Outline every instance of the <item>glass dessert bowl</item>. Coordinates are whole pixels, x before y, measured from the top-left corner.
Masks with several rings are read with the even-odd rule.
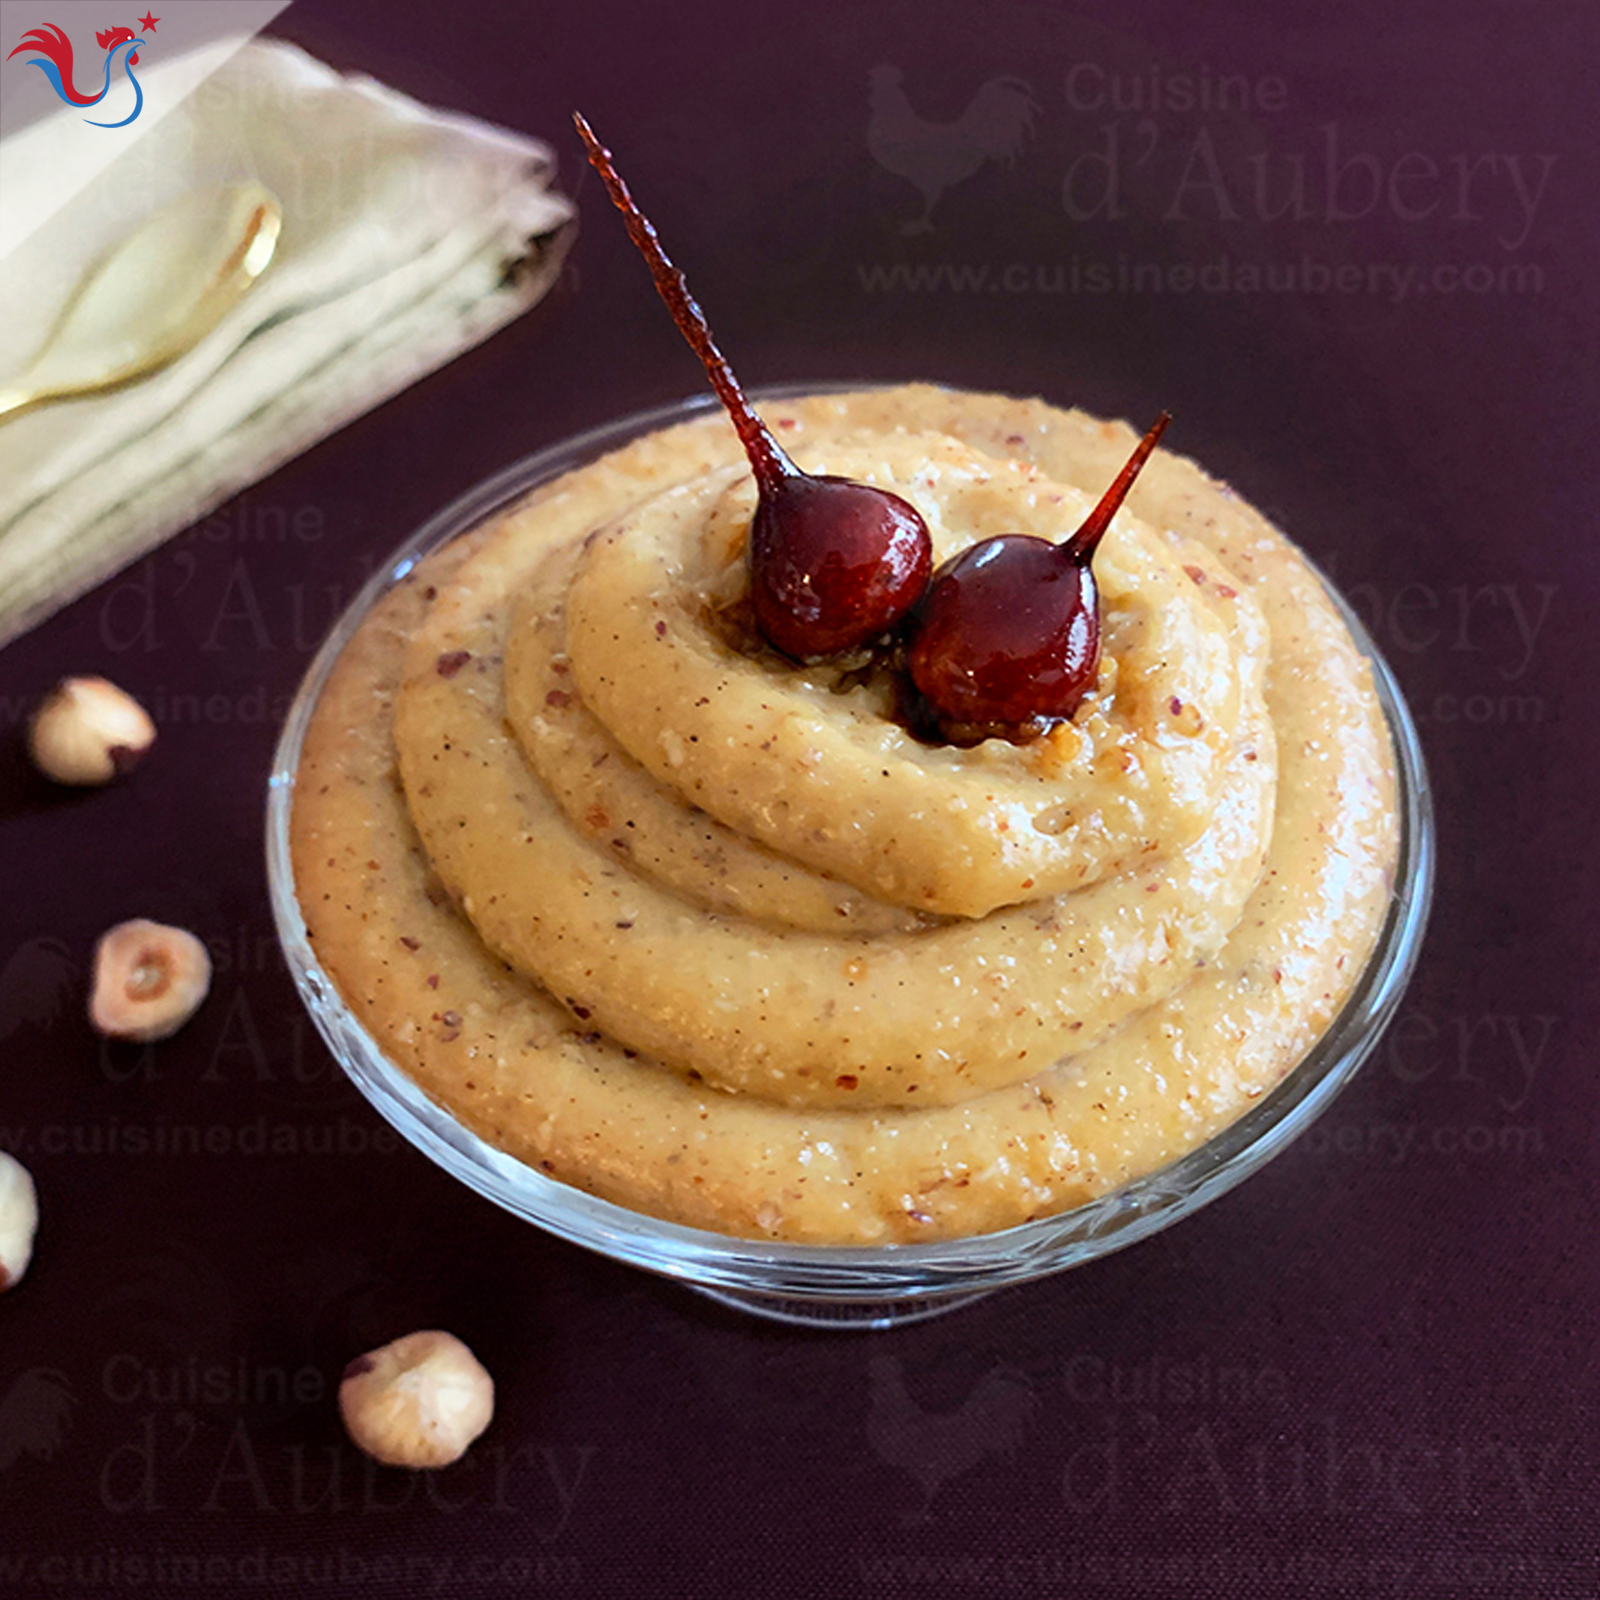
[[[907,1200],[908,1221],[863,1244],[784,1237],[783,1201],[747,1207],[726,1231],[670,1217],[672,1186],[647,1177],[637,1206],[580,1187],[615,1188],[610,1167],[553,1177],[532,1158],[538,1143],[511,1137],[499,1112],[424,1088],[397,1058],[419,1028],[435,1051],[460,1044],[477,1017],[442,998],[425,941],[402,931],[370,969],[377,987],[391,985],[391,1015],[382,1027],[344,995],[373,989],[347,975],[341,985],[313,941],[325,886],[297,881],[293,829],[297,778],[304,782],[308,741],[338,666],[358,640],[371,638],[373,619],[437,554],[498,527],[511,508],[633,441],[646,451],[662,431],[689,421],[713,427],[709,397],[632,416],[536,454],[501,473],[429,521],[395,552],[341,619],[308,670],[276,752],[268,804],[268,865],[275,918],[291,972],[316,1025],[358,1088],[399,1131],[447,1170],[493,1201],[564,1238],[682,1282],[756,1314],[813,1325],[880,1326],[937,1313],[1004,1286],[1056,1272],[1130,1244],[1224,1193],[1286,1145],[1323,1110],[1364,1060],[1396,1006],[1418,958],[1433,879],[1433,824],[1420,745],[1397,686],[1353,613],[1329,590],[1325,596],[1366,665],[1376,712],[1393,751],[1393,851],[1386,868],[1387,891],[1371,919],[1370,950],[1297,1063],[1247,1083],[1231,1061],[1220,1071],[1233,1099],[1188,1146],[1118,1181],[1109,1158],[1081,1199],[1068,1183],[1048,1191],[1033,1217],[996,1227],[1003,1210],[981,1211],[971,1233]],[[819,1088],[790,1083],[781,1090],[795,1116],[827,1124],[841,1098],[875,1086],[852,1059]],[[554,1043],[571,1058],[560,1070],[583,1071],[582,1052],[613,1048],[591,1032],[591,996],[557,992],[568,1023]],[[831,390],[768,389],[757,399],[773,413],[804,445]],[[475,652],[453,649],[440,652],[421,693],[474,692]],[[453,888],[431,901],[444,917],[474,906],[467,859],[443,869]],[[628,1072],[672,1075],[676,1091],[715,1097],[732,1086],[715,1080],[686,1091],[678,1075],[628,1049]],[[877,1106],[891,1122],[918,1086],[899,1081],[882,1088]],[[947,918],[890,937],[949,936]],[[1028,1087],[1020,1073],[981,1090],[992,1095]],[[1128,1040],[1131,1025],[1111,1013],[1101,1032]],[[1026,416],[1003,441],[1019,449],[1029,442]],[[954,1186],[980,1190],[984,1179],[968,1165]],[[632,912],[615,921],[619,943],[634,931]],[[1199,588],[1208,576],[1190,561],[1179,566]],[[707,516],[714,530],[729,502],[717,498]],[[553,689],[552,713],[565,713],[568,691]],[[1193,963],[1202,971],[1215,951],[1206,944]],[[533,1096],[529,1118],[549,1117]],[[1258,974],[1263,989],[1286,975]],[[925,1223],[944,1236],[916,1238]],[[1109,604],[1116,612],[1114,560]],[[414,767],[405,781],[424,790]]]

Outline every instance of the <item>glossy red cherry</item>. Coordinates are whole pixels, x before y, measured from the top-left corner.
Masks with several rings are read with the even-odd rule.
[[[842,478],[806,475],[794,464],[750,406],[681,273],[668,258],[651,223],[643,215],[583,116],[573,115],[592,164],[602,178],[677,325],[701,361],[745,448],[760,494],[749,543],[751,600],[758,628],[769,643],[788,656],[804,660],[845,654],[872,644],[897,625],[924,592],[932,569],[932,546],[926,524],[915,508],[899,496]]]
[[[1072,714],[1096,680],[1100,656],[1101,612],[1091,562],[1098,544],[1171,418],[1163,411],[1077,533],[1061,544],[1022,534],[991,538],[969,548],[940,567],[911,620],[907,670],[925,705],[922,718],[951,743],[970,744],[994,735],[1022,742]]]
[[[811,477],[795,471],[762,488],[750,538],[751,597],[757,623],[764,637],[784,654],[801,659],[840,655],[867,645],[894,627],[925,589],[932,572],[931,542],[923,519],[910,504],[899,497],[836,476]]]

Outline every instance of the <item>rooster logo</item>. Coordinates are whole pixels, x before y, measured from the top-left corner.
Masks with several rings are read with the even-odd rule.
[[[118,121],[100,121],[84,118],[92,126],[113,128],[125,126],[139,116],[143,103],[143,91],[132,69],[138,61],[142,40],[131,28],[119,26],[96,34],[96,42],[104,52],[101,87],[94,93],[85,93],[76,86],[74,74],[74,48],[68,36],[53,23],[31,29],[8,54],[7,59],[28,52],[27,60],[40,69],[64,104],[82,107],[98,105],[110,91],[120,52],[121,64],[136,94],[132,113]],[[150,32],[160,19],[147,13],[140,21]]]
[[[67,946],[56,938],[40,937],[21,945],[0,969],[0,1042],[27,1024],[50,1030],[62,1015],[65,997],[77,986],[77,970]]]
[[[906,1388],[902,1366],[897,1358],[879,1355],[871,1362],[871,1394],[867,1430],[868,1442],[881,1459],[909,1474],[922,1490],[922,1506],[904,1520],[909,1526],[930,1522],[932,1504],[941,1487],[990,1456],[1013,1456],[1037,1402],[1027,1376],[1000,1366],[982,1376],[957,1410],[932,1414],[921,1409]]]
[[[885,64],[872,70],[868,148],[875,161],[891,174],[908,180],[923,195],[923,215],[901,226],[906,235],[932,232],[932,213],[944,191],[979,171],[990,160],[1012,165],[1039,109],[1027,85],[1014,77],[993,78],[981,86],[958,122],[928,123],[913,110],[903,87],[903,71]]]
[[[69,1427],[72,1408],[76,1403],[66,1374],[51,1368],[33,1368],[20,1374],[0,1398],[0,1471],[4,1471],[25,1455],[46,1460],[53,1460]]]

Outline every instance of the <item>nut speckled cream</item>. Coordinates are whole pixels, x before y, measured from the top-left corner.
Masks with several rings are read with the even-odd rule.
[[[998,1229],[1078,1204],[1177,1158],[1234,1118],[1295,1066],[1336,1014],[1373,948],[1387,908],[1398,841],[1392,749],[1367,668],[1313,572],[1260,516],[1189,462],[1158,452],[1095,558],[1106,614],[1101,679],[1072,721],[1030,746],[926,747],[895,722],[883,681],[742,649],[736,618],[753,489],[729,424],[710,416],[648,436],[560,479],[427,560],[377,606],[338,659],[305,738],[291,817],[296,885],[317,957],[385,1052],[469,1127],[539,1169],[632,1208],[728,1234],[841,1244],[936,1239]],[[873,483],[913,501],[929,524],[938,560],[995,533],[1070,534],[1129,453],[1129,429],[1034,402],[920,386],[781,402],[769,417],[802,467]]]

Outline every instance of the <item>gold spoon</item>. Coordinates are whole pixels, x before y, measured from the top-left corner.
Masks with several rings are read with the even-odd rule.
[[[195,346],[249,290],[273,258],[283,220],[279,201],[260,184],[248,183],[215,190],[190,192],[152,215],[109,250],[83,276],[34,359],[12,382],[0,386],[0,422],[50,401],[102,392],[128,385],[167,366]]]

